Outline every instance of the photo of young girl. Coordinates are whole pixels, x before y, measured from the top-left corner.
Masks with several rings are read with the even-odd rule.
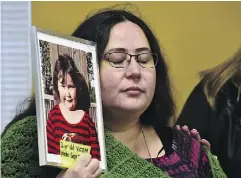
[[[94,122],[92,120],[89,115],[90,101],[90,95],[89,91],[88,86],[83,75],[79,71],[73,59],[69,55],[65,54],[63,55],[59,55],[55,63],[53,74],[53,89],[54,99],[56,104],[48,113],[47,124],[46,128],[47,132],[47,141],[48,153],[53,154],[60,155],[60,141],[62,140],[89,146],[91,147],[90,154],[93,156],[91,157],[100,160],[100,150],[97,133]]]
[[[36,104],[38,143],[39,166],[52,166],[62,168],[70,168],[81,155],[90,155],[92,159],[98,159],[101,169],[106,170],[107,165],[106,161],[106,157],[104,133],[104,127],[102,109],[102,105],[99,78],[99,73],[97,57],[97,48],[96,43],[82,39],[46,31],[33,26],[31,38],[32,44],[31,49],[34,79],[34,88]]]

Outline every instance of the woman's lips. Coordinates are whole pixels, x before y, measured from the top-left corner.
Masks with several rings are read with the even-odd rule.
[[[141,88],[137,87],[132,86],[134,87],[129,87],[123,90],[123,92],[128,94],[131,95],[139,95],[144,92]]]

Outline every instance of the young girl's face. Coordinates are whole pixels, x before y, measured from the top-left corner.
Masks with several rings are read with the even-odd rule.
[[[70,75],[68,74],[66,74],[65,78],[60,74],[59,73],[58,82],[58,90],[59,92],[60,102],[66,106],[69,110],[75,110],[77,104],[76,95],[76,88]]]

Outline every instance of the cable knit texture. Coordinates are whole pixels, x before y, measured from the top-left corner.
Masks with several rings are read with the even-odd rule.
[[[119,141],[114,138],[107,130],[105,133],[105,141],[107,146],[106,147],[108,167],[108,169],[107,173],[101,176],[101,178],[124,178],[128,177],[135,178],[150,178],[148,177],[157,178],[167,178],[171,177],[169,176],[162,171],[157,167],[143,159],[131,151]],[[206,149],[212,172],[213,178],[225,178],[227,177],[222,170],[218,162],[213,156],[210,151]]]
[[[213,174],[215,178],[220,178],[227,177],[223,171],[221,167],[219,162],[218,161],[212,154],[209,149],[206,148],[207,153],[209,160],[209,161],[211,165],[212,174]]]
[[[101,178],[124,178],[128,177],[135,178],[160,178],[169,178],[169,176],[164,174],[160,169],[143,159],[138,156],[134,153],[132,152],[125,146],[120,142],[113,137],[108,131],[105,131],[105,139],[106,145],[108,145],[106,148],[107,157],[108,169],[107,173],[101,176]]]
[[[1,139],[1,155],[2,163],[1,167],[2,171],[2,176],[5,177],[19,178],[22,177],[31,177],[30,167],[38,166],[38,151],[37,133],[36,118],[32,117],[33,118],[27,118],[19,121],[12,125]]]
[[[39,167],[38,152],[37,127],[37,122],[35,116],[30,116],[32,117],[27,117],[13,124],[8,130],[2,137],[1,144],[1,154],[2,158],[1,163],[2,163],[1,167],[2,177],[5,178],[50,178],[55,177],[62,169],[51,167]],[[105,136],[106,148],[108,171],[101,175],[101,178],[145,178],[149,177],[154,178],[166,178],[170,177],[158,168],[147,161],[139,157],[120,142],[113,137],[108,131],[105,131]],[[214,178],[224,178],[226,177],[221,168],[217,160],[213,157],[211,153],[207,149],[207,154],[210,162],[213,175]]]

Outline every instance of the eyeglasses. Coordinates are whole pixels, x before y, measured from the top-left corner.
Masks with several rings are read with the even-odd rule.
[[[158,61],[158,57],[156,54],[147,52],[148,53],[141,53],[136,55],[132,55],[128,53],[120,52],[109,52],[111,53],[107,53],[104,55],[104,59],[108,60],[110,65],[113,67],[118,68],[125,68],[129,66],[132,57],[135,57],[135,59],[139,65],[143,68],[154,68],[156,65]]]

